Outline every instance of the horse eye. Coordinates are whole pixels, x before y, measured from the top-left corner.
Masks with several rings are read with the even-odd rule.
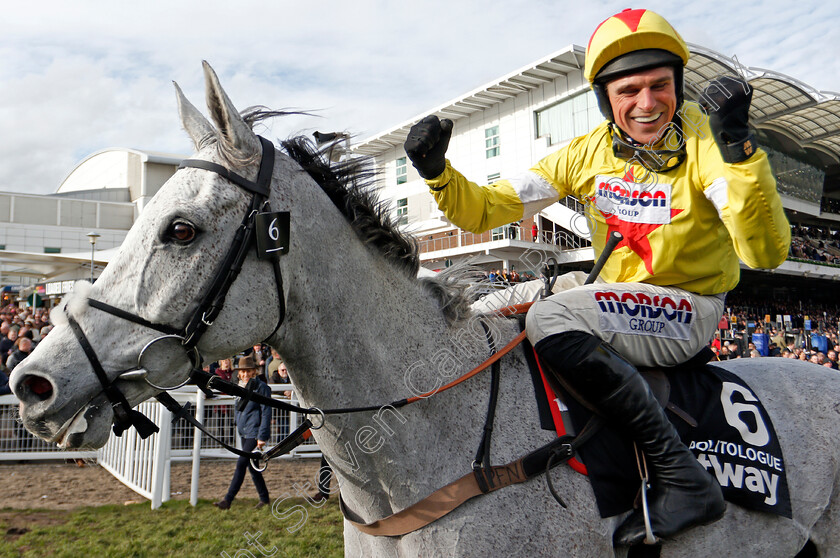
[[[196,233],[194,226],[188,223],[179,221],[171,224],[167,232],[167,236],[179,243],[188,243],[195,239]]]

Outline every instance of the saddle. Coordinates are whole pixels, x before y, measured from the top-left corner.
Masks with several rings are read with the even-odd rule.
[[[668,369],[663,367],[641,367],[637,370],[650,388],[656,400],[664,410],[669,411],[692,427],[697,427],[697,420],[671,400],[671,382],[668,375]],[[711,361],[715,354],[707,347],[690,359],[671,368],[671,372],[682,371],[690,371]],[[556,394],[565,405],[570,394],[561,392]]]

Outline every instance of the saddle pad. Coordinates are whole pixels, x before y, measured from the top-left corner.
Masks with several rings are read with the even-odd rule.
[[[783,456],[772,422],[762,404],[742,379],[728,371],[713,365],[678,367],[665,371],[671,384],[670,401],[697,420],[698,425],[694,428],[671,412],[665,411],[684,442],[710,474],[716,477],[722,488],[725,499],[747,509],[764,511],[790,518],[792,514]],[[633,506],[641,483],[632,442],[607,425],[578,450],[583,466],[572,466],[576,470],[587,473],[592,484],[601,517],[608,517],[629,511]],[[551,408],[558,435],[566,434],[566,430],[581,429],[593,414],[572,398],[564,394],[565,406],[556,396],[543,376],[543,389]],[[571,419],[572,428],[567,428],[560,419],[562,410]]]

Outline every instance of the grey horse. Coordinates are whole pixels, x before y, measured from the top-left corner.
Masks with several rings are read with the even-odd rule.
[[[292,138],[276,151],[270,197],[272,208],[291,212],[289,252],[280,258],[286,313],[281,326],[274,332],[280,301],[271,264],[250,254],[221,311],[197,347],[208,361],[225,357],[264,339],[285,357],[301,401],[307,406],[330,408],[375,405],[430,392],[482,362],[489,353],[482,322],[500,347],[520,332],[509,319],[479,317],[470,310],[462,281],[455,275],[419,280],[416,243],[399,233],[350,166],[336,169],[332,175],[307,156],[304,141]],[[159,391],[138,379],[116,379],[121,372],[134,366],[142,349],[160,333],[88,306],[88,296],[151,321],[181,329],[211,282],[248,204],[246,194],[217,173],[185,167],[168,181],[139,217],[116,257],[91,288],[77,288],[65,310],[83,329],[109,377],[133,406]],[[821,557],[840,557],[840,377],[824,368],[785,359],[752,359],[720,363],[747,381],[773,417],[786,460],[794,519],[747,511],[730,503],[721,522],[687,531],[662,545],[663,557],[753,556],[790,558],[811,541]],[[481,436],[490,390],[490,375],[483,373],[458,386],[397,409],[385,406],[374,412],[331,415],[314,435],[333,468],[348,512],[357,520],[368,523],[402,510],[468,472]],[[429,526],[400,537],[367,536],[345,521],[345,554],[352,557],[625,556],[628,549],[612,547],[612,532],[622,518],[600,518],[588,479],[563,465],[551,473],[569,508],[558,507],[541,477],[472,499]],[[14,372],[11,381],[24,425],[36,435],[66,447],[102,447],[115,416],[71,328],[56,314],[57,327]],[[181,121],[196,147],[195,158],[215,162],[253,181],[263,149],[252,124],[277,113],[259,109],[236,111],[209,65],[205,65],[207,99],[212,123],[187,101],[176,85]],[[499,401],[491,447],[493,463],[509,463],[553,438],[538,427],[534,392],[521,351],[513,351],[502,360]],[[276,501],[273,510],[278,531],[290,515]]]

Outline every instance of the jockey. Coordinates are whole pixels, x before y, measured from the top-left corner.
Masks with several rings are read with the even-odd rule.
[[[598,25],[587,46],[584,75],[591,84],[606,122],[541,160],[524,174],[481,187],[463,177],[444,157],[454,124],[430,115],[411,128],[404,149],[448,219],[461,228],[478,233],[529,217],[569,194],[586,204],[593,248],[598,256],[612,230],[624,236],[602,270],[601,279],[589,285],[565,276],[567,289],[534,303],[526,318],[527,335],[555,381],[632,438],[644,452],[653,470],[649,509],[654,534],[662,538],[721,518],[726,508],[719,485],[685,447],[635,366],[672,366],[691,358],[709,342],[723,312],[725,294],[739,282],[739,258],[752,268],[775,268],[785,260],[790,242],[790,231],[766,154],[759,148],[747,123],[752,91],[744,80],[723,76],[712,81],[701,96],[701,105],[685,101],[683,72],[690,55],[685,42],[664,18],[648,9],[623,10]],[[614,534],[615,544],[637,544],[646,536],[642,511],[635,510]]]

